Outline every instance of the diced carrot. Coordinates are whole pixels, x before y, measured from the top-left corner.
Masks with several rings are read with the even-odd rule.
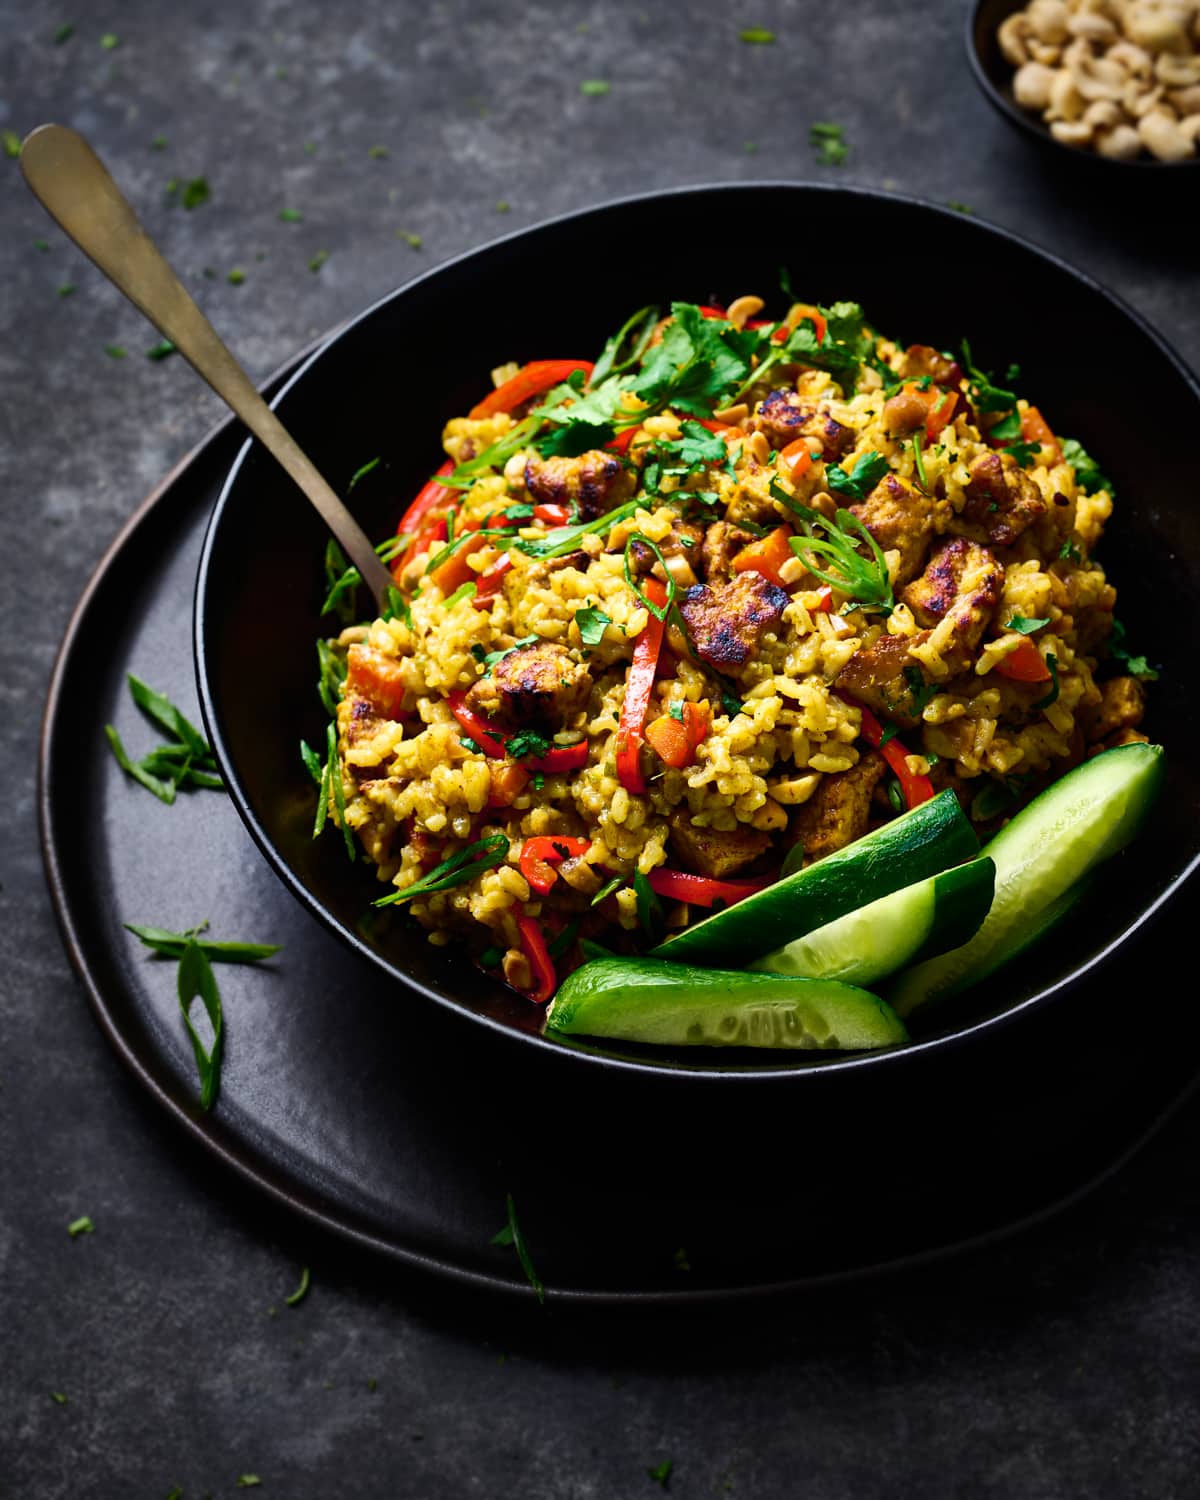
[[[1051,674],[1045,660],[1032,640],[1024,637],[1019,646],[997,663],[995,670],[1002,676],[1015,681],[1030,683],[1038,683],[1050,680]]]
[[[781,588],[785,586],[779,570],[794,555],[790,543],[792,532],[790,526],[784,525],[749,545],[732,558],[732,569],[741,572],[753,570]]]
[[[812,466],[813,456],[806,439],[800,438],[790,443],[780,451],[779,460],[785,467],[790,478],[795,482],[802,478]]]
[[[546,503],[533,506],[533,519],[541,523],[554,527],[565,526],[570,520],[570,511],[567,506],[555,503]]]
[[[448,558],[431,572],[430,580],[447,597],[463,584],[476,579],[477,575],[467,561],[470,556],[491,545],[490,537],[471,536]]]
[[[1026,442],[1035,443],[1047,450],[1048,461],[1052,466],[1062,461],[1062,450],[1051,429],[1036,406],[1029,406],[1021,416],[1021,436]]]
[[[934,398],[930,403],[925,425],[926,436],[929,441],[935,441],[952,419],[957,405],[958,397],[956,392],[932,386],[929,393]]]
[[[347,663],[346,696],[366,700],[381,717],[393,720],[400,718],[404,691],[401,663],[371,647],[356,643],[349,647]]]
[[[655,719],[645,726],[644,737],[665,764],[674,768],[682,768],[688,764],[693,754],[686,723],[667,714]]]
[[[529,773],[519,764],[513,761],[492,761],[487,764],[491,780],[489,807],[510,807],[529,782]]]

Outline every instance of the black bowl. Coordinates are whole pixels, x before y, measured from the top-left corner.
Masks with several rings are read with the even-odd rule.
[[[876,326],[903,340],[954,348],[968,334],[978,364],[1000,370],[1019,360],[1020,385],[1059,431],[1079,438],[1113,479],[1119,501],[1104,551],[1134,646],[1162,666],[1147,727],[1168,749],[1169,789],[1140,840],[1106,867],[1078,918],[992,983],[919,1020],[911,1047],[858,1057],[572,1048],[540,1037],[537,1009],[480,971],[456,948],[433,948],[410,917],[371,909],[380,888],[365,863],[350,864],[339,838],[311,839],[314,790],[297,752],[300,738],[321,744],[325,719],[314,689],[325,534],[318,519],[263,449],[248,442],[228,478],[204,543],[196,599],[197,672],[204,717],[238,811],[277,875],[311,912],[378,967],[383,988],[397,981],[426,1000],[539,1051],[583,1062],[603,1058],[648,1074],[753,1072],[764,1077],[889,1068],[915,1053],[936,1053],[1044,1010],[1050,997],[1103,980],[1102,962],[1176,890],[1198,861],[1200,770],[1192,753],[1200,712],[1189,678],[1198,647],[1195,602],[1200,596],[1200,515],[1190,503],[1200,420],[1200,387],[1172,351],[1135,313],[1081,273],[1003,230],[916,201],[861,190],[771,183],[687,189],[609,204],[516,234],[433,270],[377,303],[330,340],[289,380],[274,405],[335,487],[377,455],[384,461],[353,489],[353,507],[368,533],[382,538],[442,456],[438,438],[445,420],[467,410],[487,387],[487,372],[507,359],[592,355],[634,307],[675,298],[712,302],[755,290],[780,304],[779,267],[790,261],[797,295],[816,302],[858,298]],[[903,271],[903,246],[938,244],[937,296]]]
[[[1041,117],[1019,107],[1015,99],[1012,82],[1015,71],[1000,49],[997,32],[1004,19],[1027,6],[1029,0],[974,0],[967,13],[965,44],[971,71],[983,94],[997,111],[1026,138],[1061,161],[1068,157],[1097,169],[1124,170],[1126,183],[1147,180],[1147,173],[1200,168],[1200,154],[1181,162],[1164,162],[1147,155],[1127,161],[1105,157],[1093,151],[1071,146],[1057,140]]]

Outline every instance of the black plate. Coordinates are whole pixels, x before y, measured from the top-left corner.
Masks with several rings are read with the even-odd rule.
[[[1104,157],[1093,151],[1070,146],[1057,140],[1041,117],[1019,107],[1015,99],[1012,82],[1015,70],[1002,53],[998,39],[998,28],[1007,17],[1027,6],[1029,0],[976,0],[967,13],[965,44],[971,71],[983,94],[997,111],[1029,141],[1062,161],[1069,157],[1082,164],[1083,170],[1107,173],[1110,186],[1120,182],[1125,189],[1136,182],[1149,183],[1155,173],[1175,172],[1173,181],[1177,187],[1180,170],[1200,168],[1200,154],[1181,162],[1163,162],[1147,154],[1128,161]],[[1160,182],[1159,187],[1167,188],[1167,182]],[[1115,176],[1119,169],[1124,176]]]
[[[959,1044],[975,1045],[1091,973],[1196,865],[1200,774],[1190,753],[1200,714],[1189,680],[1198,644],[1196,611],[1179,611],[1160,629],[1164,602],[1200,596],[1200,520],[1189,502],[1200,391],[1177,357],[1137,315],[1079,272],[1002,230],[910,200],[858,190],[770,184],[691,189],[607,205],[518,234],[434,270],[371,308],[308,361],[277,398],[281,415],[336,484],[377,455],[384,460],[352,497],[368,534],[389,535],[406,503],[442,459],[437,437],[447,419],[468,409],[487,387],[487,371],[510,358],[589,355],[637,306],[679,298],[723,302],[750,289],[776,298],[780,263],[791,259],[796,293],[816,302],[859,297],[876,326],[899,338],[955,348],[967,333],[979,364],[1000,370],[1021,361],[1020,389],[1035,398],[1058,430],[1078,437],[1101,461],[1121,498],[1105,551],[1137,643],[1165,665],[1154,693],[1150,730],[1168,746],[1169,792],[1140,840],[1102,872],[1081,919],[967,1001],[920,1018],[913,1047],[856,1058],[572,1049],[539,1037],[537,1009],[473,967],[460,949],[432,947],[403,912],[366,922],[378,886],[367,866],[349,864],[338,839],[310,840],[314,791],[297,755],[297,740],[323,738],[323,714],[314,691],[314,646],[324,585],[319,564],[325,540],[320,523],[263,450],[248,445],[229,478],[206,538],[197,593],[197,660],[203,710],[236,805],[274,869],[294,895],[388,980],[397,977],[435,1005],[469,1016],[490,1033],[571,1063],[704,1081],[744,1073],[760,1086],[819,1075],[897,1074],[927,1051],[958,1067]],[[937,296],[921,268],[936,246]],[[1147,442],[1146,392],[1153,391],[1153,442]]]
[[[1072,993],[1025,1028],[1010,1028],[934,1088],[919,1056],[895,1089],[867,1072],[830,1089],[773,1091],[778,1108],[732,1078],[701,1094],[677,1079],[547,1072],[528,1048],[499,1049],[473,1025],[423,1004],[310,919],[266,868],[224,795],[198,792],[167,809],[121,775],[104,744],[103,724],[114,721],[134,752],[158,737],[132,709],[123,679],[131,669],[191,710],[194,691],[188,614],[201,536],[241,435],[226,425],[142,507],[101,564],[70,624],[50,687],[39,765],[39,810],[47,873],[66,944],[100,1026],[126,1066],[172,1120],[269,1196],[363,1246],[468,1283],[529,1296],[513,1252],[490,1246],[511,1190],[550,1298],[607,1304],[739,1296],[785,1287],[814,1287],[941,1254],[1044,1216],[1114,1170],[1194,1083],[1200,1013],[1144,983],[1147,962],[1162,976],[1184,950],[1183,918],[1156,924],[1153,943],[1127,944],[1106,969],[1110,984]],[[174,965],[157,962],[121,927],[126,919],[183,927],[207,916],[215,934],[283,942],[282,955],[265,969],[220,968],[228,1037],[221,1095],[210,1116],[198,1111],[196,1078],[174,995]]]

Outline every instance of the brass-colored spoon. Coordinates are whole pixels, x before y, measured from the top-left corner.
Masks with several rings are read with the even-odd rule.
[[[58,224],[118,288],[180,352],[207,383],[273,455],[316,508],[382,608],[393,580],[354,518],[255,389],[252,382],[204,316],[146,232],[100,159],[80,133],[49,123],[32,130],[22,145],[20,162],[27,185]]]

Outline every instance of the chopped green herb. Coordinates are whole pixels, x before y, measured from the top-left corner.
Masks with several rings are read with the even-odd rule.
[[[502,950],[494,946],[489,946],[481,953],[479,961],[483,968],[495,968],[500,966],[504,956]]]
[[[658,546],[641,532],[632,532],[626,542],[623,557],[623,567],[625,582],[645,609],[661,622],[665,621],[675,601],[676,587],[673,576],[667,568],[663,555]],[[640,588],[632,575],[630,566],[631,554],[634,544],[640,544],[650,549],[666,573],[667,579],[665,604],[660,606],[653,602]]]
[[[1017,397],[1013,391],[994,385],[988,374],[974,366],[969,343],[964,339],[962,343],[962,361],[968,375],[973,392],[974,403],[980,412],[1006,412],[1015,406]]]
[[[540,1304],[545,1304],[545,1288],[536,1272],[518,1221],[512,1194],[507,1192],[506,1197],[507,1223],[491,1239],[492,1244],[498,1246],[513,1246],[516,1250],[522,1269]]]
[[[1113,494],[1113,485],[1104,475],[1095,462],[1077,440],[1070,438],[1061,438],[1060,445],[1064,460],[1073,468],[1077,484],[1087,493],[1094,493],[1102,488]]]
[[[1005,629],[1029,636],[1049,623],[1049,617],[1041,618],[1024,617],[1018,613],[1014,613],[1004,626]]]
[[[184,932],[174,932],[170,930],[130,923],[123,924],[125,928],[139,938],[141,942],[158,954],[177,960],[182,958],[185,949],[191,944],[198,947],[210,961],[237,963],[257,963],[281,951],[281,946],[232,941],[218,942],[200,939],[197,935],[208,927],[207,921]]]
[[[1050,689],[1045,696],[1031,705],[1032,710],[1039,711],[1051,706],[1057,699],[1059,695],[1059,681],[1057,657],[1054,653],[1046,653],[1044,660],[1051,674],[1052,684]]]
[[[53,40],[56,45],[61,45],[67,41],[74,34],[75,28],[72,23],[64,23],[57,28],[53,34]]]
[[[381,457],[377,456],[357,469],[349,481],[346,488],[346,495],[351,494],[361,480],[381,465]]]
[[[647,1475],[665,1490],[668,1486],[668,1482],[673,1469],[673,1460],[669,1459],[647,1469]]]
[[[624,878],[618,875],[612,878],[601,887],[591,899],[590,906],[595,907],[625,884]]]
[[[540,791],[544,788],[546,777],[544,772],[540,771],[536,771],[532,774],[531,783],[535,791]]]
[[[922,450],[923,434],[918,431],[912,436],[912,449],[915,469],[917,473],[920,486],[922,490],[928,491],[928,484],[923,462]]]
[[[227,280],[229,284],[236,286],[242,285],[246,280],[246,273],[241,267],[233,267],[227,274]]]
[[[281,221],[287,223],[298,223],[303,221],[303,214],[299,211],[293,208],[285,207],[280,210],[278,216]]]
[[[296,1306],[303,1300],[309,1291],[310,1283],[310,1271],[308,1266],[303,1266],[299,1283],[295,1291],[284,1299],[285,1304],[289,1306]]]
[[[312,156],[316,154],[318,148],[316,142],[309,141],[304,143],[303,148],[304,153],[309,156]]]
[[[168,138],[161,134],[154,137],[151,142],[151,148],[155,150],[163,150],[167,148],[169,144]]]
[[[1021,431],[1021,418],[1019,412],[1014,408],[991,427],[988,432],[988,437],[1002,442],[1009,442],[1019,438]]]
[[[319,670],[318,693],[324,707],[331,718],[335,716],[346,674],[346,659],[335,651],[328,641],[320,639],[317,644]]]
[[[33,241],[34,248],[40,252],[48,252],[50,249],[50,243],[43,238],[38,238]]]
[[[603,96],[610,92],[610,85],[606,80],[586,80],[580,83],[580,94],[591,97]]]
[[[633,885],[636,897],[638,921],[643,933],[650,939],[654,939],[664,920],[661,902],[651,886],[647,876],[640,870],[634,870]]]
[[[746,154],[756,154],[759,149],[758,143],[752,140],[746,140],[743,144],[743,149]]]
[[[60,1405],[64,1405],[68,1404],[69,1399],[64,1393],[53,1391],[50,1393],[51,1399]]]
[[[1124,644],[1126,632],[1122,623],[1114,617],[1109,644],[1109,653],[1112,659],[1122,664],[1128,673],[1142,681],[1157,681],[1160,673],[1150,666],[1145,655],[1131,655]]]
[[[826,475],[829,488],[854,500],[862,501],[871,489],[887,474],[889,467],[887,460],[877,452],[871,451],[859,458],[848,475],[839,464],[828,467]]]
[[[889,777],[886,787],[886,795],[894,813],[901,814],[907,810],[907,804],[902,787],[898,779],[894,777]]]
[[[947,200],[947,206],[953,210],[968,216],[974,215],[976,211],[972,206],[964,202],[957,200]]]
[[[316,786],[320,787],[322,780],[323,769],[321,760],[314,750],[309,746],[305,740],[300,739],[300,752],[302,761],[309,773]]]
[[[221,1002],[218,988],[207,957],[197,942],[189,941],[185,946],[179,964],[177,984],[179,1002],[186,1029],[190,1038],[201,1082],[200,1104],[203,1111],[209,1111],[218,1094],[223,1027]],[[211,1048],[206,1048],[191,1019],[190,1006],[198,997],[201,1001],[212,1028],[213,1037]]]
[[[905,668],[903,674],[913,701],[913,713],[919,717],[937,692],[936,685],[927,681],[920,668],[916,664]]]
[[[832,522],[798,501],[773,480],[769,492],[799,516],[804,535],[791,537],[791,548],[813,575],[829,586],[846,594],[864,608],[888,613],[894,605],[890,576],[882,550],[864,523],[847,509],[839,509]],[[832,574],[819,565],[819,557],[831,562],[840,570]],[[867,459],[878,457],[872,453],[856,465],[852,482]],[[864,557],[857,548],[865,543],[870,556]],[[822,534],[818,535],[813,528],[820,526]]]
[[[163,339],[146,351],[146,357],[152,361],[158,362],[177,352],[175,344],[167,339]]]
[[[1000,451],[1009,455],[1022,467],[1028,467],[1041,448],[1039,443],[1022,441],[1003,447]]]
[[[20,158],[22,142],[19,136],[10,129],[5,129],[0,134],[0,140],[2,140],[5,153],[10,158]]]
[[[675,699],[670,703],[668,712],[670,717],[680,722],[684,722],[684,705],[682,700]]]
[[[533,729],[526,728],[518,731],[507,742],[507,752],[514,760],[528,757],[541,758],[547,755],[552,748],[552,741]]]
[[[116,344],[109,344],[105,346],[105,352],[111,359],[120,360],[127,358],[127,351],[123,346]]]
[[[816,160],[819,165],[841,166],[849,155],[850,148],[844,139],[843,127],[829,122],[814,122],[809,129],[809,142],[816,153]]]
[[[319,272],[329,258],[329,252],[325,250],[318,250],[314,256],[308,261],[308,269],[314,273]]]
[[[449,610],[463,600],[474,596],[478,586],[476,580],[467,580],[442,601],[442,607]]]
[[[502,834],[495,834],[470,844],[445,860],[416,882],[402,890],[395,891],[373,903],[375,907],[387,906],[411,899],[415,896],[448,889],[470,881],[487,870],[505,862],[509,848],[509,840]]]
[[[67,1231],[70,1237],[74,1238],[82,1234],[89,1234],[94,1232],[94,1224],[90,1217],[85,1215],[80,1217],[68,1224]]]
[[[100,45],[103,50],[115,50],[120,44],[120,39],[115,33],[105,33],[100,40]]]
[[[775,32],[763,28],[754,27],[741,30],[738,37],[743,43],[753,45],[764,45],[774,43],[776,39]]]
[[[344,782],[341,767],[338,761],[336,726],[332,719],[327,728],[327,757],[330,773],[330,781],[339,823],[348,857],[351,862],[355,862],[356,856],[353,835],[346,818]]]
[[[1077,563],[1082,560],[1082,554],[1080,549],[1073,538],[1067,538],[1060,547],[1058,554],[1059,558]]]
[[[243,1474],[236,1480],[236,1487],[245,1488],[256,1487],[262,1484],[261,1478],[255,1474]]]
[[[461,746],[469,753],[476,754],[483,754],[481,747],[471,736],[461,736],[459,741]]]
[[[579,919],[568,924],[547,946],[547,954],[552,959],[557,959],[567,952],[578,936],[580,924]]]
[[[423,241],[421,236],[412,232],[398,229],[394,232],[396,237],[403,240],[414,250],[421,250]]]
[[[211,191],[207,180],[201,176],[190,180],[183,186],[181,201],[184,209],[190,211],[211,200]]]
[[[588,606],[576,611],[574,617],[579,630],[582,643],[588,647],[598,646],[603,639],[606,628],[612,623],[611,617],[594,606]]]
[[[390,152],[387,147],[380,145],[373,145],[368,150],[368,156],[372,159],[385,159],[390,156]]]
[[[75,285],[71,283],[64,283],[58,287],[58,297],[65,298],[73,295],[76,289]]]
[[[503,199],[497,201],[495,205],[495,212],[502,214],[510,212],[510,205],[508,201]]]

